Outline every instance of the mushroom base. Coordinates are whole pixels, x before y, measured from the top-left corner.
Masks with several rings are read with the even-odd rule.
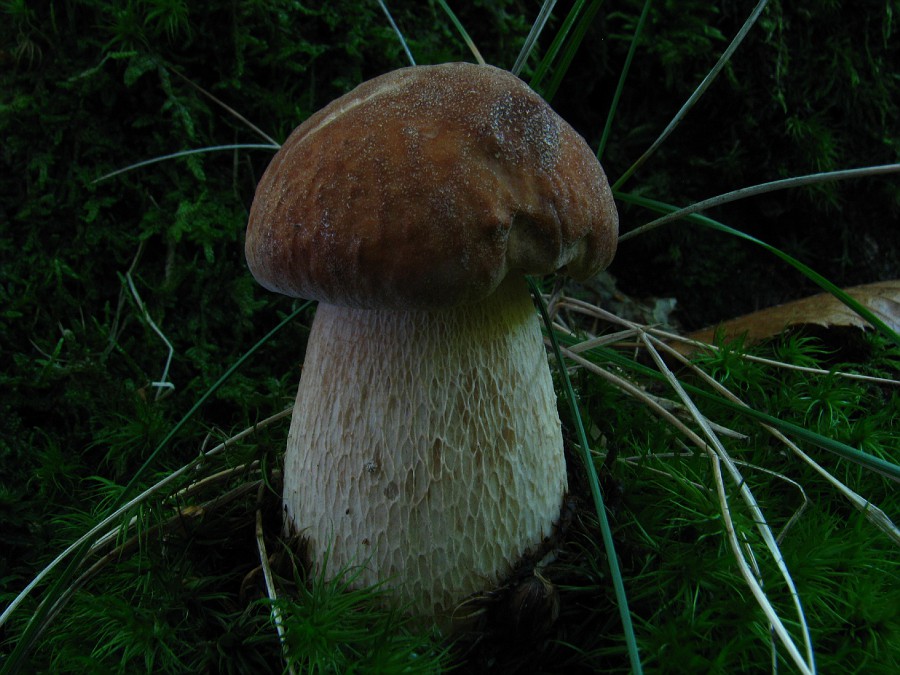
[[[359,568],[358,584],[386,581],[398,603],[416,613],[434,616],[439,625],[450,626],[458,604],[470,595],[499,585],[522,558],[534,553],[553,532],[567,486],[561,430],[539,322],[523,279],[510,277],[489,299],[441,311],[362,310],[320,304],[311,332],[289,434],[284,474],[285,529],[305,537],[312,560],[330,576],[351,565]]]

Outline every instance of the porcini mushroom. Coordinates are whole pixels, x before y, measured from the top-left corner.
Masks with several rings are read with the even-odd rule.
[[[562,271],[577,279],[588,278],[611,262],[617,239],[617,215],[606,177],[587,143],[536,94],[514,75],[495,67],[457,63],[401,69],[368,81],[311,116],[290,135],[261,178],[252,206],[246,238],[246,259],[255,278],[269,290],[320,301],[309,338],[287,443],[283,499],[286,530],[304,535],[311,558],[329,574],[349,565],[361,566],[360,584],[387,581],[401,604],[446,626],[460,600],[502,582],[520,559],[538,551],[559,517],[567,482],[560,423],[539,322],[523,276]]]

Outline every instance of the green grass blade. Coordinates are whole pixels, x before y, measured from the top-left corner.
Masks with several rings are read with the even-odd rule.
[[[406,55],[411,65],[415,67],[416,63],[403,34],[398,27],[390,11],[383,0],[378,0],[378,3],[386,17],[390,25],[397,36]]]
[[[445,0],[439,0],[437,1],[461,36],[464,42],[471,52],[480,66],[486,63],[467,31]]]
[[[513,74],[518,76],[535,46],[539,37],[551,15],[557,0],[544,0],[540,11],[532,26],[520,52],[511,71]]]
[[[185,75],[176,69],[170,69],[163,67],[165,72],[170,72],[174,74],[203,95],[208,98],[246,126],[264,140],[279,148],[279,143],[255,124],[251,122],[243,115],[235,109]]]
[[[544,98],[549,101],[553,99],[568,69],[599,9],[602,4],[602,0],[594,0],[580,18],[577,25],[562,54],[558,64],[554,69],[550,84],[543,92]]]
[[[659,136],[628,170],[614,183],[613,189],[617,190],[654,153],[676,127],[705,92],[728,62],[767,4],[768,0],[760,0],[735,37],[720,57],[715,65],[705,77]]]
[[[868,322],[886,338],[900,346],[900,335],[871,311],[834,284],[803,263],[777,248],[752,236],[730,227],[711,218],[693,212],[682,217],[691,222],[738,237],[762,247],[799,271],[810,280],[828,292]],[[679,211],[677,207],[636,195],[616,192],[616,199],[642,206],[657,212],[673,214]]]
[[[575,422],[577,435],[584,455],[584,462],[588,475],[588,479],[610,568],[610,574],[616,596],[632,671],[636,675],[643,672],[635,637],[627,597],[609,524],[597,473],[590,451],[590,447],[576,401],[576,396],[571,384],[562,354],[538,285],[532,278],[528,276],[528,282],[551,341],[556,359],[559,364],[565,394]]]
[[[900,172],[900,164],[889,164],[861,168],[817,173],[771,181],[740,189],[707,199],[677,210],[642,226],[621,235],[618,242],[622,242],[668,223],[705,210],[742,199],[779,190],[827,182],[880,175]]]
[[[896,482],[900,482],[900,465],[855,448],[796,424],[782,420],[766,413],[728,401],[708,392],[697,390],[691,392],[711,399],[715,399],[716,403],[728,407],[737,412],[755,419],[777,429],[794,438],[802,440],[870,470],[874,471]]]
[[[530,86],[537,91],[540,87],[543,79],[549,70],[556,58],[571,29],[578,17],[586,0],[577,0],[567,15],[546,53],[539,63],[530,81]]]
[[[653,0],[646,0],[637,25],[623,66],[606,120],[597,152],[597,159],[601,160],[607,143],[616,111],[630,68],[638,44]]]
[[[196,154],[220,151],[224,150],[245,149],[253,149],[278,150],[281,146],[269,144],[230,144],[226,145],[213,146],[182,151],[161,156],[139,162],[103,175],[93,180],[92,183],[98,183],[123,173],[160,162]]]

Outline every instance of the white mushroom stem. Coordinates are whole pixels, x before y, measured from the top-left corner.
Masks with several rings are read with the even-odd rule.
[[[387,581],[399,603],[413,612],[432,615],[444,626],[461,599],[500,584],[524,555],[535,552],[554,529],[567,485],[560,423],[538,319],[523,279],[511,275],[494,294],[481,302],[438,311],[363,310],[320,304],[312,328],[288,440],[284,476],[285,529],[306,536],[313,561],[330,576],[346,566],[363,566],[359,584]]]

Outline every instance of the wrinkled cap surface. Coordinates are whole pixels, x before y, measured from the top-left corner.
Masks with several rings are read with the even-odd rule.
[[[250,271],[263,286],[279,293],[353,307],[406,309],[447,307],[488,296],[510,272],[539,275],[561,270],[576,279],[586,279],[612,262],[619,224],[606,176],[586,142],[535,93],[511,73],[489,66],[458,63],[404,68],[367,81],[307,119],[289,137],[269,165],[256,190],[247,230],[246,254]]]

